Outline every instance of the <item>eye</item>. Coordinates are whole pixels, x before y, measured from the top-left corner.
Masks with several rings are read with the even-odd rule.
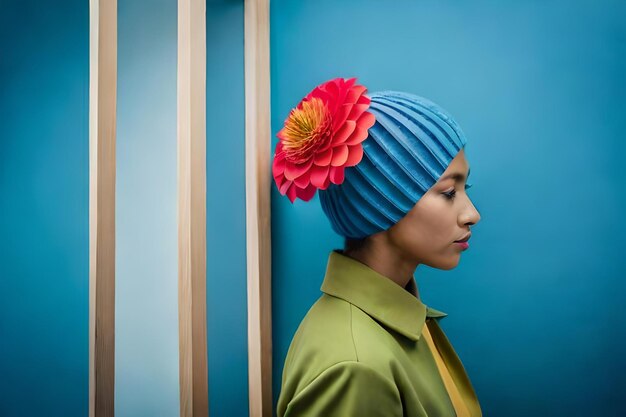
[[[453,200],[456,194],[456,189],[455,191],[454,189],[449,192],[447,192],[441,193],[449,200]]]
[[[452,191],[442,193],[445,197],[445,198],[449,200],[453,200],[455,198],[456,194],[456,190],[454,189],[450,190]],[[472,184],[466,183],[464,189],[466,190],[472,187]]]

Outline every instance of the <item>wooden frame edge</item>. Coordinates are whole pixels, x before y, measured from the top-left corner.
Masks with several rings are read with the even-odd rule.
[[[89,96],[89,278],[89,417],[114,417],[115,349],[115,198],[117,58],[117,0],[90,0],[90,39],[89,43],[90,67]]]
[[[178,218],[179,355],[180,417],[208,417],[208,385],[206,295],[206,5],[205,0],[178,0],[178,7],[177,113]]]
[[[271,310],[271,248],[270,163],[270,99],[269,0],[245,0],[244,6],[245,104],[246,227],[248,315],[248,337],[249,397],[250,417],[271,417],[273,405],[272,390],[272,333]]]

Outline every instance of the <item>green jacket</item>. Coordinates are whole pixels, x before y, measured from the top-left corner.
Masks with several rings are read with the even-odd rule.
[[[433,357],[424,338],[419,338],[425,323],[473,417],[482,416],[479,403],[461,362],[437,322],[446,315],[423,304],[416,296],[416,284],[413,277],[405,289],[363,264],[334,250],[330,255],[326,274],[321,289],[323,294],[310,309],[294,335],[284,365],[281,390],[277,407],[277,417],[342,416],[369,416],[452,417],[456,415]]]

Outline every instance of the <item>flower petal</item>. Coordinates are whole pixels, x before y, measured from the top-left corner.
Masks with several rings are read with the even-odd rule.
[[[359,126],[357,126],[351,136],[346,140],[345,145],[354,145],[359,144],[365,140],[368,136],[368,130],[363,128]]]
[[[297,187],[292,183],[286,192],[287,196],[292,203],[294,202],[297,196]]]
[[[329,187],[330,183],[330,179],[327,175],[323,185],[319,187],[318,188],[322,190],[326,190]]]
[[[285,195],[293,182],[288,180],[284,179],[284,181],[280,184],[279,191],[282,195]]]
[[[368,112],[365,112],[358,118],[357,123],[361,128],[369,129],[370,128],[374,125],[376,121],[375,117],[372,113]]]
[[[349,147],[349,155],[345,164],[346,167],[354,166],[358,164],[362,159],[363,155],[363,146],[360,144],[352,146]]]
[[[279,189],[280,189],[286,180],[283,173],[281,172],[277,173],[279,174],[273,176],[276,184]]]
[[[352,108],[353,104],[347,103],[348,104],[343,104],[338,107],[335,113],[333,113],[333,132],[339,131],[339,129],[345,122],[347,120]]]
[[[332,166],[340,166],[344,165],[347,159],[349,154],[349,150],[347,145],[339,145],[341,146],[334,147],[333,150],[333,155],[331,163]]]
[[[325,87],[327,92],[332,95],[336,95],[338,93],[339,89],[339,84],[342,80],[342,78],[338,77],[324,84],[324,88]]]
[[[349,89],[353,87],[356,81],[356,77],[351,77],[353,78],[346,79],[344,84],[344,88]]]
[[[285,169],[285,158],[283,153],[275,155],[274,160],[272,166],[272,172],[275,179],[278,175],[283,173]]]
[[[294,182],[298,188],[303,188],[307,187],[310,183],[310,171],[307,171],[302,175],[294,180]]]
[[[351,120],[347,120],[339,129],[333,137],[332,140],[333,144],[340,144],[346,141],[350,136],[353,132],[357,125],[356,121]]]
[[[314,160],[314,164],[320,166],[326,166],[330,164],[332,158],[333,152],[332,150],[329,146],[326,150],[315,155]]]
[[[328,104],[331,114],[335,113],[340,105],[344,103],[341,97],[342,92],[339,86],[340,79],[335,79],[334,82],[328,83],[326,85],[326,90],[330,97]]]
[[[329,172],[329,165],[323,166],[318,166],[314,165],[311,170],[310,175],[310,181],[314,186],[319,187],[323,186],[328,176]]]
[[[348,116],[348,120],[356,120],[368,109],[369,105],[365,104],[354,104],[349,115]]]
[[[354,83],[355,79],[351,79],[342,84],[339,89],[336,99],[337,100],[337,104],[340,105],[346,103],[347,101],[346,99],[351,87]]]
[[[365,86],[359,85],[352,87],[349,91],[346,97],[346,102],[351,103],[356,103],[357,101],[363,93],[367,90]]]
[[[331,167],[329,173],[330,181],[335,184],[339,185],[343,182],[345,178],[344,173],[344,167]]]
[[[314,196],[317,189],[316,187],[311,184],[307,187],[303,189],[297,189],[296,194],[296,196],[300,198],[304,201],[310,201],[313,197]]]
[[[332,97],[328,92],[318,87],[309,94],[303,101],[307,101],[312,99],[313,98],[318,98],[322,100],[325,104],[329,103],[330,100],[331,102]]]
[[[310,160],[302,164],[295,164],[289,161],[286,161],[285,169],[284,174],[287,179],[291,181],[295,180],[297,178],[302,175],[309,170],[314,160],[310,159]]]
[[[338,85],[340,78],[337,78],[333,80],[324,84],[321,88],[323,88],[327,93],[330,97],[330,99],[333,103],[333,106],[336,105],[337,100],[337,96],[339,92],[339,88]]]

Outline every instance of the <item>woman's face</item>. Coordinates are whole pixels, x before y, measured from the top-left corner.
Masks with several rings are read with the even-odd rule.
[[[403,258],[440,269],[448,270],[456,267],[460,259],[460,254],[466,248],[455,241],[464,239],[470,231],[470,226],[479,222],[480,215],[465,192],[466,179],[469,172],[469,167],[462,149],[452,161],[435,185],[425,193],[407,215],[387,231],[389,242],[400,250]]]

